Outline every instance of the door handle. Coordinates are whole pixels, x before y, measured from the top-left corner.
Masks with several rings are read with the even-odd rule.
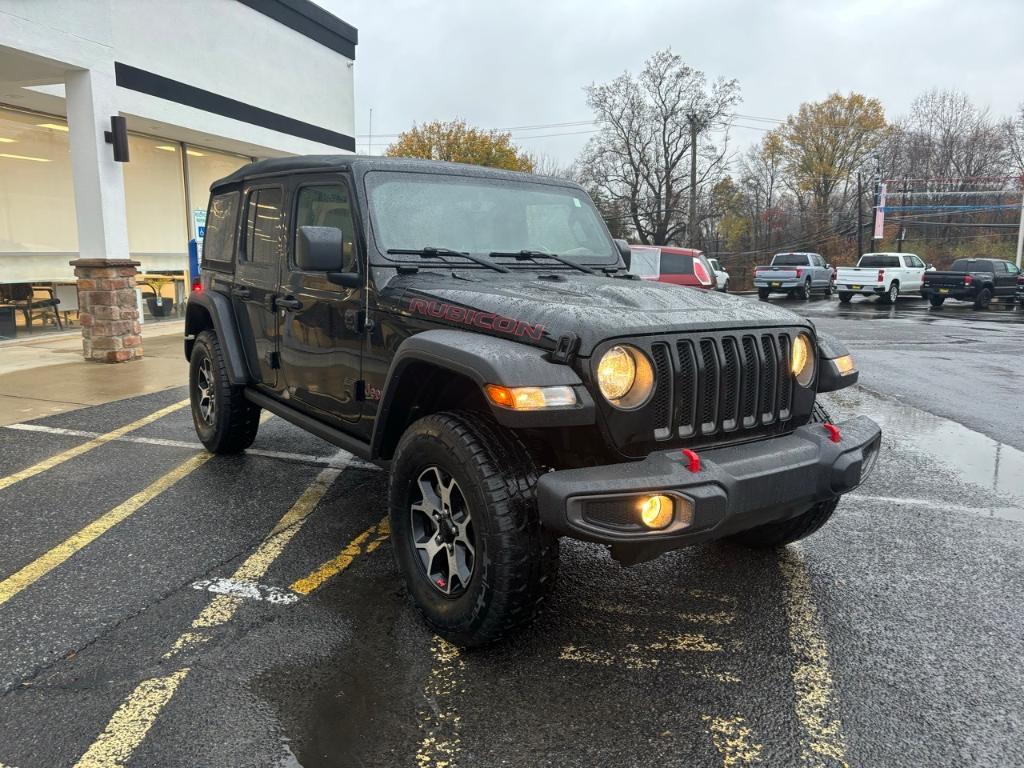
[[[279,297],[281,298],[276,298],[274,303],[276,308],[291,311],[297,311],[302,309],[302,302],[294,297]]]
[[[250,296],[250,292],[249,288],[243,287],[236,287],[231,290],[233,295],[242,299],[248,299]]]

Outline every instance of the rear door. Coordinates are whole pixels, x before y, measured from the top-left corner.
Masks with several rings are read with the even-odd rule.
[[[902,293],[906,293],[919,290],[920,285],[920,276],[923,270],[917,269],[917,257],[912,254],[905,254],[900,257],[901,263],[899,279]]]
[[[278,290],[285,247],[284,239],[283,188],[279,185],[254,185],[246,188],[245,193],[242,229],[232,291],[232,302],[250,372],[264,386],[277,390],[279,361],[279,323],[273,303]]]
[[[365,326],[365,262],[362,258],[349,177],[341,174],[318,174],[296,180],[293,188],[287,276],[282,285],[281,321],[282,371],[291,403],[327,421],[338,424],[358,421],[363,403],[361,363]],[[342,231],[342,255],[338,271],[363,274],[358,288],[341,287],[330,282],[326,272],[304,271],[297,266],[295,256],[299,228],[304,226],[333,227]]]
[[[994,261],[995,277],[995,295],[1001,297],[1011,297],[1015,294],[1017,273],[1016,266],[1010,262],[1002,261]]]

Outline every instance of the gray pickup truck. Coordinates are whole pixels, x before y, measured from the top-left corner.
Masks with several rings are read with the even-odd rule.
[[[820,291],[826,296],[830,296],[834,288],[835,273],[832,266],[825,261],[824,257],[817,253],[789,252],[775,254],[769,266],[755,267],[754,284],[760,299],[765,300],[772,293],[784,293],[807,300],[813,291]]]

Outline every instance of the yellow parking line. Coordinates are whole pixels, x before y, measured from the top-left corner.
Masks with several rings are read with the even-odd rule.
[[[790,646],[794,657],[793,682],[796,695],[796,713],[803,732],[801,736],[801,765],[822,768],[847,767],[842,728],[836,705],[827,647],[818,611],[813,602],[808,572],[799,550],[791,547],[782,553],[779,564],[786,583],[786,608]]]
[[[764,746],[751,739],[752,730],[742,716],[727,718],[704,715],[702,719],[706,722],[713,743],[722,758],[723,768],[738,768],[759,762]]]
[[[0,491],[16,483],[44,472],[58,465],[83,454],[153,422],[188,405],[190,401],[186,399],[161,409],[147,416],[99,436],[93,439],[43,460],[27,468],[0,478]]]
[[[125,519],[194,470],[210,459],[213,455],[204,453],[194,456],[159,478],[147,487],[80,530],[0,583],[0,605],[58,566],[111,528]]]
[[[294,592],[304,595],[308,595],[320,587],[328,580],[345,570],[355,558],[364,553],[371,553],[386,540],[390,532],[389,519],[385,518],[378,523],[370,527],[350,542],[339,555],[324,563],[308,575],[293,582],[288,589]]]
[[[79,761],[74,768],[114,768],[128,762],[152,725],[189,671],[189,667],[182,667],[170,675],[144,681],[125,699],[104,730]],[[342,470],[337,468],[328,468],[323,470],[277,523],[257,549],[240,565],[231,579],[255,581],[261,578],[302,527]],[[216,595],[192,622],[190,629],[181,634],[163,658],[170,659],[181,652],[206,642],[210,636],[208,630],[226,623],[232,619],[241,602],[240,598],[226,595]]]
[[[452,768],[456,765],[461,749],[461,717],[454,705],[455,695],[459,691],[464,670],[464,664],[459,648],[434,635],[431,648],[433,663],[430,675],[424,688],[424,695],[429,706],[421,710],[419,728],[425,731],[415,757],[417,768]]]
[[[125,700],[115,713],[104,731],[76,764],[74,768],[114,768],[125,764],[151,728],[160,712],[189,672],[189,668],[182,668],[167,676],[149,679],[140,684]]]

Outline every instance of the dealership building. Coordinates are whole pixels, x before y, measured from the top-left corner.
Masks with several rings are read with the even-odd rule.
[[[0,284],[47,284],[58,290],[62,310],[75,309],[73,259],[133,259],[141,273],[178,277],[188,269],[188,243],[202,228],[210,183],[254,159],[294,154],[354,152],[353,68],[357,41],[356,29],[307,0],[0,0]],[[111,131],[111,116],[126,118],[129,162],[116,162],[105,133]]]

